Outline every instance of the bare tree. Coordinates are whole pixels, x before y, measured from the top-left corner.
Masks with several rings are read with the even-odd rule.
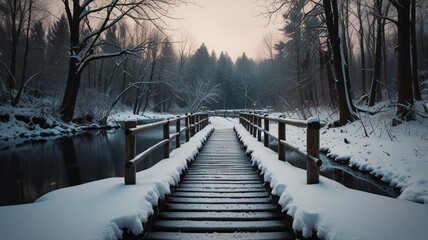
[[[219,84],[212,87],[210,86],[209,82],[202,78],[198,78],[190,83],[186,84],[182,84],[180,88],[176,89],[177,95],[182,101],[186,103],[188,112],[196,112],[203,108],[216,103],[221,97],[219,89]]]
[[[415,113],[413,109],[414,102],[413,98],[412,89],[411,55],[410,26],[411,28],[410,17],[411,2],[408,0],[389,0],[397,10],[398,19],[394,22],[397,24],[398,32],[398,72],[397,77],[398,99],[398,103],[396,116],[393,121],[394,126],[402,121],[409,121],[415,119]]]
[[[384,10],[383,4],[383,0],[375,0],[374,7],[374,13],[376,20],[376,34],[375,53],[374,70],[374,74],[371,83],[369,98],[369,106],[374,106],[376,98],[376,93],[380,93],[381,71],[383,61],[383,57],[382,50],[385,48],[384,43],[384,35],[385,21],[384,17],[387,13],[389,8],[389,4]]]
[[[164,18],[170,16],[172,8],[177,6],[185,0],[164,0],[160,1],[152,0],[113,0],[100,3],[99,1],[91,0],[82,1],[78,0],[62,0],[68,20],[70,31],[70,48],[69,69],[67,83],[60,111],[61,117],[64,121],[69,121],[73,118],[77,97],[79,91],[81,80],[81,75],[86,66],[91,62],[98,59],[107,58],[128,54],[134,54],[142,50],[147,46],[148,42],[139,43],[133,46],[119,50],[113,53],[103,54],[97,54],[96,48],[109,43],[104,42],[102,36],[104,32],[122,20],[131,20],[136,24],[140,24],[145,21],[150,22],[160,29],[165,25]],[[82,37],[82,25],[87,30]]]
[[[416,29],[416,0],[412,0],[411,13],[411,24],[410,28],[411,40],[412,66],[413,84],[413,88],[416,100],[422,100],[419,84],[418,73],[418,61],[417,52]]]
[[[325,18],[332,51],[333,55],[333,63],[335,72],[337,95],[338,93],[339,119],[339,123],[344,124],[354,121],[358,118],[354,110],[354,106],[350,95],[349,82],[350,81],[349,76],[347,60],[344,55],[343,43],[340,37],[340,18],[337,4],[337,0],[323,0],[323,6],[325,13]]]
[[[7,86],[10,90],[14,89],[15,85],[17,81],[16,75],[17,61],[17,52],[18,44],[22,34],[24,33],[25,24],[28,19],[28,14],[31,7],[32,1],[24,0],[5,0],[0,2],[0,15],[2,15],[4,20],[0,24],[4,24],[4,27],[8,36],[10,44],[10,65],[8,68],[8,79]]]
[[[361,66],[361,85],[363,94],[367,93],[366,92],[366,64],[365,49],[365,45],[364,41],[365,39],[364,30],[363,19],[362,4],[361,0],[356,0],[357,13],[357,17],[359,24],[359,31],[358,29],[359,35],[360,48]]]

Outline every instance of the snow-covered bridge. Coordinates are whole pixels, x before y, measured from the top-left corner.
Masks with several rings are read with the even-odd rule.
[[[294,237],[291,233],[298,232],[305,238],[317,237],[325,239],[426,239],[427,205],[367,193],[350,189],[330,179],[319,177],[319,184],[307,184],[307,171],[294,167],[285,161],[278,161],[279,155],[260,142],[259,136],[265,134],[281,143],[283,135],[268,135],[269,122],[260,127],[262,118],[245,116],[240,125],[236,120],[212,117],[209,124],[203,119],[191,119],[187,126],[200,131],[196,133],[184,144],[170,153],[168,157],[147,170],[135,173],[135,185],[125,185],[122,178],[111,178],[50,192],[31,204],[0,207],[0,230],[3,239],[117,239],[130,235],[136,235],[155,238],[188,238],[190,233],[197,239],[217,239],[233,237],[246,239]],[[292,225],[289,230],[284,223],[284,217],[291,219]],[[281,121],[276,125],[270,128],[282,132]],[[167,139],[178,137],[174,134],[164,134]],[[203,129],[195,126],[201,122],[207,126]],[[235,129],[239,142],[235,138],[231,129]],[[245,145],[246,155],[238,146]],[[308,157],[310,164],[316,163],[313,158]],[[177,127],[180,132],[189,130]],[[263,187],[268,187],[272,197]],[[293,136],[287,135],[287,142]],[[302,135],[299,130],[299,143]],[[274,211],[277,207],[282,213]]]
[[[145,237],[149,239],[231,239],[235,238],[256,239],[291,239],[292,237],[280,213],[280,208],[271,198],[258,174],[257,170],[253,167],[237,139],[232,128],[214,131],[212,135],[196,159],[191,165],[178,186],[162,207],[159,215],[151,225],[150,230]]]

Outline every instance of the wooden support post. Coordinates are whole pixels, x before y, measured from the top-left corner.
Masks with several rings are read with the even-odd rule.
[[[258,125],[257,138],[260,143],[261,141],[261,132],[262,122],[262,118],[260,114],[257,118],[257,127]]]
[[[190,135],[191,137],[195,135],[195,125],[194,127],[195,122],[195,118],[194,114],[191,114],[190,119],[190,125],[191,131],[191,135]]]
[[[265,147],[269,147],[269,135],[266,133],[269,132],[269,120],[267,119],[268,115],[265,115],[264,122],[264,131],[265,129],[264,136],[264,145]]]
[[[286,140],[286,128],[285,123],[278,121],[278,159],[281,160],[285,160],[285,153],[286,149],[285,145],[281,144],[281,140]]]
[[[253,135],[253,121],[254,117],[253,113],[250,113],[249,120],[250,130],[250,134]]]
[[[319,134],[320,124],[319,119],[315,118],[310,118],[306,121],[308,122],[307,133],[307,153],[312,156],[318,158],[319,158],[320,135]],[[307,184],[314,184],[319,183],[319,168],[316,164],[316,163],[310,160],[307,160]]]
[[[128,164],[128,161],[133,159],[136,155],[136,137],[129,131],[128,130],[137,126],[137,121],[135,120],[126,120],[125,123],[125,185],[131,185],[136,184],[136,166],[132,164]]]
[[[185,124],[186,129],[185,133],[186,137],[186,142],[189,142],[190,138],[190,123],[189,125],[190,120],[190,116],[186,113]]]
[[[256,138],[257,136],[257,129],[258,115],[257,117],[256,113],[254,113],[253,118],[253,124],[252,122],[253,126],[253,137]]]
[[[177,116],[176,127],[176,133],[178,133],[178,135],[176,137],[176,148],[180,148],[181,144],[181,125],[180,116]]]
[[[168,139],[169,140],[169,121],[170,123],[169,119],[168,119],[163,126],[163,138],[164,140]],[[170,144],[169,142],[168,140],[168,142],[163,145],[163,158],[169,158],[169,148]]]

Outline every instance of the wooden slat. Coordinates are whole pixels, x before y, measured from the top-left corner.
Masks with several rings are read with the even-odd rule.
[[[182,184],[196,184],[200,183],[207,184],[238,184],[236,183],[243,184],[253,184],[257,183],[258,184],[262,184],[259,179],[255,180],[251,180],[239,181],[239,182],[231,180],[227,181],[217,180],[183,180],[179,183]]]
[[[244,193],[259,192],[263,192],[267,191],[263,188],[251,189],[207,189],[189,188],[178,188],[174,191],[177,192],[205,192],[210,193],[208,192],[215,193]]]
[[[184,232],[226,232],[249,231],[279,231],[284,230],[284,223],[278,220],[252,221],[203,221],[181,220],[159,220],[154,223],[153,227],[157,230],[179,231]]]
[[[168,203],[164,205],[166,210],[181,211],[234,211],[232,212],[241,211],[276,211],[277,209],[274,204],[232,204],[234,203],[226,204],[207,204],[203,203],[199,204],[191,203],[187,204],[183,203],[184,204],[178,203]]]
[[[225,240],[235,239],[258,240],[262,239],[267,240],[282,240],[293,239],[291,234],[288,232],[245,232],[223,233],[193,233],[171,232],[154,232],[149,234],[144,238],[147,239],[159,240],[161,239],[166,240],[164,239],[187,240],[202,240],[200,239],[209,240]]]
[[[166,220],[201,220],[199,221],[205,220],[228,221],[234,220],[235,221],[265,220],[278,219],[280,215],[276,212],[229,212],[231,211],[215,212],[211,211],[205,212],[169,212],[165,211],[160,214],[159,217]]]
[[[178,186],[185,188],[205,188],[224,189],[236,189],[263,188],[263,184],[261,183],[241,183],[229,184],[209,183],[180,183],[180,185]]]
[[[212,203],[216,204],[223,203],[246,204],[253,203],[257,204],[258,203],[273,203],[270,201],[272,201],[269,197],[261,198],[208,198],[188,197],[177,197],[173,196],[175,197],[170,197],[168,200],[169,203]]]
[[[182,197],[200,197],[221,198],[244,198],[242,197],[249,198],[257,198],[266,197],[270,195],[265,191],[253,192],[193,192],[181,191],[177,191],[175,192],[174,192],[173,196]]]

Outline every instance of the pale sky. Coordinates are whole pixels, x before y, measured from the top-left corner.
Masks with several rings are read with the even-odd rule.
[[[260,6],[265,1],[245,0],[193,0],[198,6],[192,4],[176,9],[175,17],[183,18],[177,22],[179,30],[189,33],[194,39],[197,48],[204,42],[209,51],[213,50],[219,55],[221,51],[228,52],[233,61],[244,52],[250,57],[256,59],[259,51],[263,45],[262,41],[265,34],[272,32],[277,33],[279,26],[271,24],[267,26],[268,20],[261,16],[257,16],[264,8]]]

